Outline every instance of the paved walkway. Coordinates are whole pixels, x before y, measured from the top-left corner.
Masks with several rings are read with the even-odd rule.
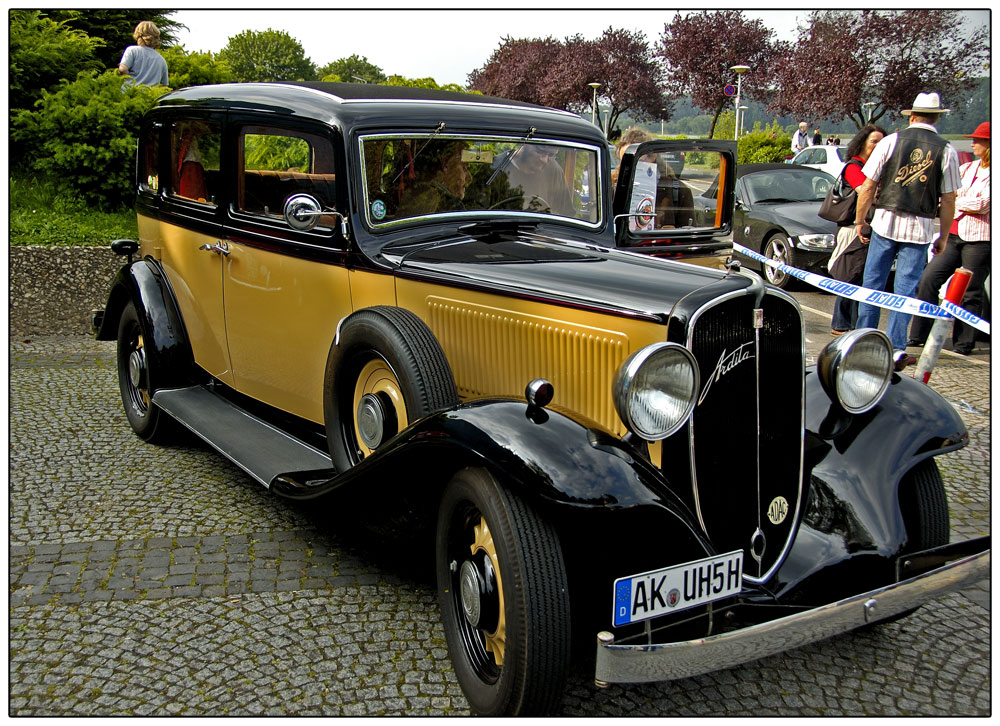
[[[112,344],[63,335],[10,342],[9,714],[13,716],[128,715],[463,715],[469,712],[450,665],[435,597],[429,556],[421,549],[342,529],[351,514],[293,505],[274,497],[223,458],[197,444],[168,448],[149,446],[132,435],[120,407]],[[564,715],[797,715],[986,715],[991,713],[989,591],[985,584],[931,603],[903,622],[859,631],[734,669],[672,683],[597,689],[586,672],[574,673],[564,705]],[[948,360],[934,373],[933,386],[954,403],[970,427],[972,445],[938,460],[950,491],[954,540],[990,532],[990,446],[988,365]]]

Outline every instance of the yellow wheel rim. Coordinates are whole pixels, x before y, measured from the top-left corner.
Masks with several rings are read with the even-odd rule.
[[[359,423],[357,417],[358,408],[364,396],[370,394],[384,394],[392,403],[398,425],[398,430],[405,428],[408,424],[406,408],[400,385],[395,375],[384,360],[377,358],[370,361],[365,365],[357,379],[355,387],[352,410],[355,444],[365,458],[374,451],[366,445],[357,434]]]
[[[495,632],[489,633],[484,632],[487,651],[493,654],[497,666],[503,666],[505,647],[505,614],[503,590],[500,567],[493,537],[485,518],[480,516],[480,524],[474,526],[474,542],[470,548],[473,555],[480,551],[484,552],[491,561],[494,569],[499,600],[499,615],[498,624]]]

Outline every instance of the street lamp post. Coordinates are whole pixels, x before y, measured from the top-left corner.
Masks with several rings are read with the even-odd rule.
[[[873,107],[878,104],[874,102],[864,102],[863,106],[865,110],[865,117],[866,123],[871,121],[872,111]]]
[[[736,120],[737,122],[734,134],[734,140],[738,140],[739,130],[739,126],[738,121],[740,112],[741,92],[741,82],[742,74],[750,70],[750,67],[746,65],[735,65],[729,68],[737,74],[738,83],[737,84],[737,92],[735,100]]]
[[[744,123],[745,117],[745,112],[749,107],[742,105],[738,107],[739,112],[737,120],[737,138],[742,132],[742,127]]]
[[[601,84],[594,82],[587,84],[592,88],[593,92],[592,111],[592,124],[596,124],[597,96],[597,90]]]

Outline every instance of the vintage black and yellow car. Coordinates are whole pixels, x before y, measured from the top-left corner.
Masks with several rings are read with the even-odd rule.
[[[128,257],[94,323],[99,339],[115,340],[124,413],[140,438],[162,443],[179,424],[193,431],[278,496],[299,500],[324,497],[359,519],[432,522],[441,612],[455,671],[473,711],[489,715],[557,712],[573,653],[588,656],[598,683],[675,679],[727,667],[906,612],[989,571],[987,540],[949,544],[948,505],[934,456],[965,446],[968,433],[953,408],[929,388],[892,372],[891,345],[881,332],[861,329],[831,342],[814,367],[805,365],[803,317],[795,299],[737,266],[710,265],[731,225],[735,156],[732,142],[647,142],[625,154],[612,189],[607,147],[597,127],[570,113],[481,96],[351,84],[301,83],[203,86],[165,94],[142,123],[137,158],[136,197],[140,240],[117,240],[112,248]],[[690,201],[714,183],[723,192],[713,216],[697,212]],[[686,252],[679,262],[635,251]],[[668,164],[683,152],[683,168]]]

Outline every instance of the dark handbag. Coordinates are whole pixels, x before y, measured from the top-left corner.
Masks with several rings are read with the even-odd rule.
[[[844,282],[855,284],[860,283],[863,277],[869,246],[861,242],[861,238],[856,236],[830,267],[830,274],[833,279]]]
[[[842,226],[853,224],[857,201],[856,191],[845,179],[844,171],[842,171],[836,182],[830,188],[818,212],[818,216]]]

